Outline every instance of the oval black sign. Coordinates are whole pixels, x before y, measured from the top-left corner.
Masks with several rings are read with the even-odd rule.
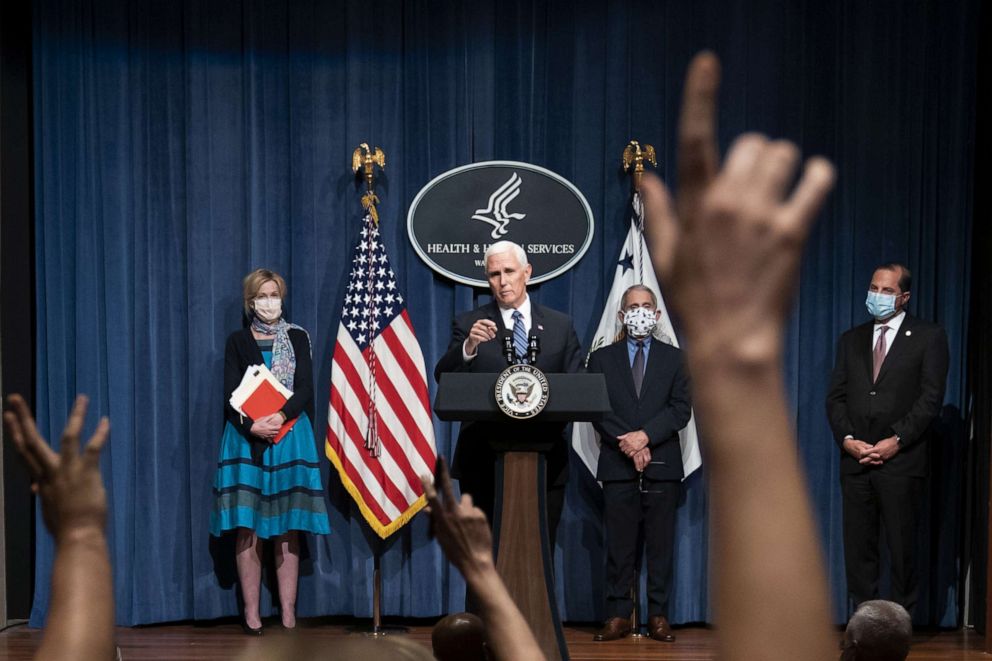
[[[580,191],[570,182],[554,172],[531,164],[509,161],[489,161],[458,167],[435,177],[416,195],[408,214],[408,234],[417,253],[433,270],[460,283],[483,287],[488,286],[484,273],[483,254],[488,246],[500,240],[513,241],[524,247],[533,268],[530,283],[535,284],[556,277],[575,265],[588,249],[594,233],[594,219],[588,203]]]

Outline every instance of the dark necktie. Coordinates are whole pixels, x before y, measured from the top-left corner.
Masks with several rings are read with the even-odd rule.
[[[889,327],[883,324],[880,328],[879,337],[873,351],[873,382],[877,381],[879,373],[886,356],[886,332]]]
[[[632,374],[637,395],[640,396],[644,373],[644,341],[640,340],[635,342],[637,347],[632,366]]]
[[[512,316],[514,323],[512,332],[514,349],[519,362],[524,362],[527,355],[528,342],[521,312],[518,310],[514,310]]]

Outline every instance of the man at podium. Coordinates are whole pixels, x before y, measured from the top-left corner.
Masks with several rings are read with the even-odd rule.
[[[512,338],[516,362],[528,362],[528,341],[536,336],[540,349],[534,366],[546,373],[571,373],[580,370],[581,350],[571,319],[567,315],[532,302],[526,290],[533,269],[522,246],[509,241],[500,241],[489,246],[484,255],[485,272],[494,301],[456,317],[452,325],[452,336],[448,348],[435,367],[435,379],[439,381],[442,373],[449,372],[499,373],[508,366],[504,351],[505,338]],[[489,445],[490,438],[505,433],[503,426],[490,423],[464,422],[461,428],[452,465],[452,475],[457,478],[462,492],[471,494],[474,502],[493,522],[495,453]],[[547,519],[550,542],[553,549],[557,526],[561,516],[568,470],[568,454],[564,434],[565,422],[539,423],[553,445],[547,456]]]

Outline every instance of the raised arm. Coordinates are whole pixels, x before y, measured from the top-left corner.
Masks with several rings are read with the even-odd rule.
[[[823,159],[811,159],[790,194],[799,153],[794,145],[752,133],[737,138],[721,167],[716,146],[716,103],[720,66],[714,55],[703,52],[692,61],[686,78],[678,141],[678,195],[675,202],[658,178],[646,177],[643,187],[651,253],[657,271],[683,322],[696,411],[708,460],[716,618],[721,659],[835,659],[837,642],[830,628],[827,585],[813,516],[799,464],[784,395],[782,361],[786,317],[798,280],[802,247],[810,226],[833,183],[833,167]]]
[[[463,575],[468,585],[479,601],[480,615],[486,627],[489,648],[495,661],[543,661],[544,657],[526,621],[514,602],[497,572],[492,551],[493,542],[489,525],[483,512],[472,504],[471,495],[463,494],[460,502],[455,499],[446,463],[440,458],[434,481],[428,476],[420,476],[427,500],[435,534],[448,559]]]
[[[19,395],[11,395],[8,401],[11,410],[3,415],[7,432],[32,475],[32,489],[40,496],[45,525],[54,537],[56,550],[52,573],[51,605],[41,644],[35,656],[39,661],[72,659],[105,661],[114,658],[114,604],[110,561],[104,532],[106,513],[106,497],[99,469],[99,454],[107,439],[110,422],[104,417],[83,451],[79,452],[79,441],[88,404],[86,396],[78,396],[62,435],[60,453],[55,453],[39,433],[27,405]]]

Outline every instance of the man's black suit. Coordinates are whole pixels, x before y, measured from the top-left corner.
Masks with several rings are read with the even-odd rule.
[[[601,436],[601,449],[596,478],[603,482],[607,547],[607,617],[629,617],[632,609],[631,590],[634,581],[638,533],[642,522],[648,570],[648,616],[667,616],[672,573],[675,514],[684,474],[678,433],[689,422],[691,410],[688,376],[682,351],[652,338],[639,397],[636,393],[627,341],[620,341],[598,350],[590,356],[588,372],[604,373],[613,413],[592,424]],[[619,449],[618,435],[641,429],[648,435],[651,458],[641,480],[632,460]]]
[[[844,333],[839,340],[827,401],[827,412],[835,441],[841,449],[840,469],[843,501],[845,558],[848,592],[855,605],[878,597],[879,551],[879,517],[885,525],[887,544],[891,552],[892,599],[912,611],[917,599],[916,533],[924,478],[928,472],[928,442],[932,435],[931,424],[939,413],[943,398],[949,359],[947,337],[942,327],[906,315],[892,340],[876,381],[872,380],[872,351],[875,321],[863,324]],[[880,466],[863,465],[842,448],[846,435],[873,445],[895,435],[899,437],[899,452]]]
[[[492,302],[454,318],[450,345],[435,367],[435,379],[439,381],[442,373],[452,372],[499,373],[508,366],[503,353],[504,337],[512,333],[505,328],[497,303]],[[491,523],[494,511],[493,494],[496,457],[489,444],[489,439],[504,440],[514,433],[512,426],[495,423],[465,422],[461,427],[452,466],[452,475],[458,479],[462,491],[470,493],[476,505],[485,512]],[[535,365],[545,373],[573,373],[578,371],[581,363],[581,350],[572,322],[567,315],[531,302],[531,328],[528,335],[537,335],[541,349]],[[564,502],[564,487],[568,473],[568,452],[564,437],[565,423],[539,423],[542,428],[534,431],[554,442],[554,447],[547,453],[547,509],[549,534],[553,545]],[[463,344],[473,324],[480,319],[488,319],[494,322],[499,330],[496,339],[479,344],[475,358],[467,362],[463,358]]]

